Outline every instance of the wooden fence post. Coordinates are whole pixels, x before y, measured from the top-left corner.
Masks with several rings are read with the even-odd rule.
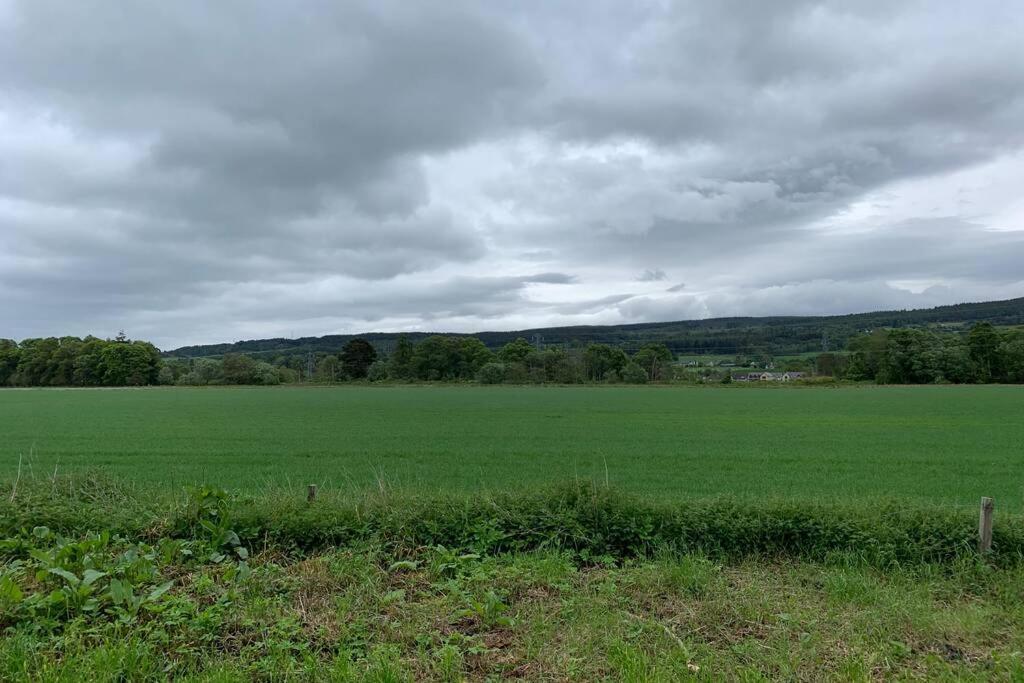
[[[308,487],[308,492],[307,499],[310,503],[315,501],[317,493],[317,485],[311,483]]]
[[[994,502],[992,498],[982,496],[981,500],[978,533],[978,548],[979,552],[984,553],[991,551],[992,543],[993,514],[994,506]]]

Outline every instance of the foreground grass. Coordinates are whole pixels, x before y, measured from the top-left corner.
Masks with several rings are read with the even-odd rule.
[[[159,611],[145,612],[131,621],[79,616],[49,631],[31,623],[8,627],[0,645],[0,677],[9,680],[163,680],[169,676],[205,681],[284,680],[367,681],[528,679],[532,680],[860,680],[902,678],[965,680],[1021,680],[1024,676],[1024,572],[1019,568],[996,570],[979,563],[883,572],[855,565],[750,561],[726,566],[699,556],[678,556],[611,567],[580,567],[563,553],[541,553],[481,558],[428,548],[400,562],[378,548],[368,547],[297,556],[264,553],[251,560],[252,574],[243,584],[228,578],[222,565],[162,568],[176,583]]]
[[[1024,386],[815,387],[402,387],[231,387],[98,390],[0,390],[0,480],[14,480],[20,466],[23,476],[100,468],[121,479],[149,487],[155,494],[187,484],[208,483],[255,493],[292,484],[318,483],[324,491],[361,492],[381,484],[418,493],[529,489],[552,480],[576,479],[608,482],[618,488],[670,500],[725,495],[756,499],[871,501],[888,497],[974,510],[983,494],[996,498],[997,509],[1024,512],[1024,464],[1019,451],[1024,438]]]
[[[361,500],[326,499],[310,504],[241,496],[206,487],[170,504],[104,478],[23,481],[20,489],[0,486],[0,680],[101,681],[180,679],[202,681],[287,680],[364,681],[552,680],[665,681],[685,680],[1024,680],[1024,519],[1006,514],[1000,520],[994,554],[981,558],[971,550],[971,518],[932,509],[902,510],[719,502],[667,505],[597,487],[570,484],[530,494],[395,500],[386,493]]]

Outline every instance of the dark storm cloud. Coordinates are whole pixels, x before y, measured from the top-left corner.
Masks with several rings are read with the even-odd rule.
[[[1024,294],[1021,208],[1012,189],[1024,181],[1024,47],[1024,14],[1011,3],[833,2],[822,0],[632,3],[611,2],[418,5],[398,2],[98,2],[0,1],[0,336],[135,330],[165,345],[276,333],[316,334],[368,328],[456,329],[572,322],[613,322],[739,313],[836,312]],[[665,289],[669,273],[688,282]]]

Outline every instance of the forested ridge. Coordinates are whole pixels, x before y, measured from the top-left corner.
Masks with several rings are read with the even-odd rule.
[[[917,326],[946,326],[951,329],[977,322],[989,322],[996,326],[1024,325],[1024,298],[1003,301],[968,303],[925,309],[871,312],[836,316],[814,316],[734,317],[684,321],[602,326],[578,326],[542,328],[503,332],[482,332],[456,336],[475,337],[493,351],[521,337],[542,346],[583,347],[590,343],[605,343],[633,352],[650,343],[662,343],[675,355],[717,354],[784,355],[843,349],[854,335],[879,328],[897,328]],[[235,353],[264,356],[316,353],[335,353],[348,341],[358,337],[368,341],[381,351],[390,354],[401,335],[415,343],[433,334],[413,332],[408,334],[388,333],[252,340],[220,344],[188,346],[164,352],[165,357],[204,357]]]
[[[275,340],[224,345],[225,354],[200,357],[162,355],[150,342],[130,340],[122,333],[113,339],[60,337],[0,341],[0,386],[89,386],[278,384],[353,381],[448,381],[490,384],[560,383],[727,382],[759,378],[739,368],[788,371],[787,379],[825,378],[883,383],[1024,383],[1024,327],[1004,324],[1018,322],[1024,301],[1018,300],[946,307],[924,311],[891,312],[820,318],[739,318],[612,327],[550,328],[532,333],[484,333],[477,335],[381,335],[321,337],[312,341],[328,349],[315,351],[298,339],[285,349],[242,352],[238,350],[269,344]],[[730,360],[693,361],[694,347],[679,351],[678,326],[687,325],[709,354],[730,355]],[[733,346],[716,345],[732,333]],[[819,334],[817,350],[808,340]],[[783,351],[795,344],[802,352]]]

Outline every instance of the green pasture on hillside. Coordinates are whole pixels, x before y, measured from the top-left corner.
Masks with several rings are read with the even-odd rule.
[[[155,490],[179,490],[182,485],[208,483],[239,491],[317,483],[324,489],[411,488],[424,492],[527,488],[562,480],[592,480],[667,500],[722,495],[830,501],[899,497],[918,504],[976,506],[980,495],[995,496],[999,510],[1024,511],[1024,387],[996,386],[842,387],[604,387],[351,386],[345,387],[240,387],[0,391],[0,478],[41,477],[93,468]]]

